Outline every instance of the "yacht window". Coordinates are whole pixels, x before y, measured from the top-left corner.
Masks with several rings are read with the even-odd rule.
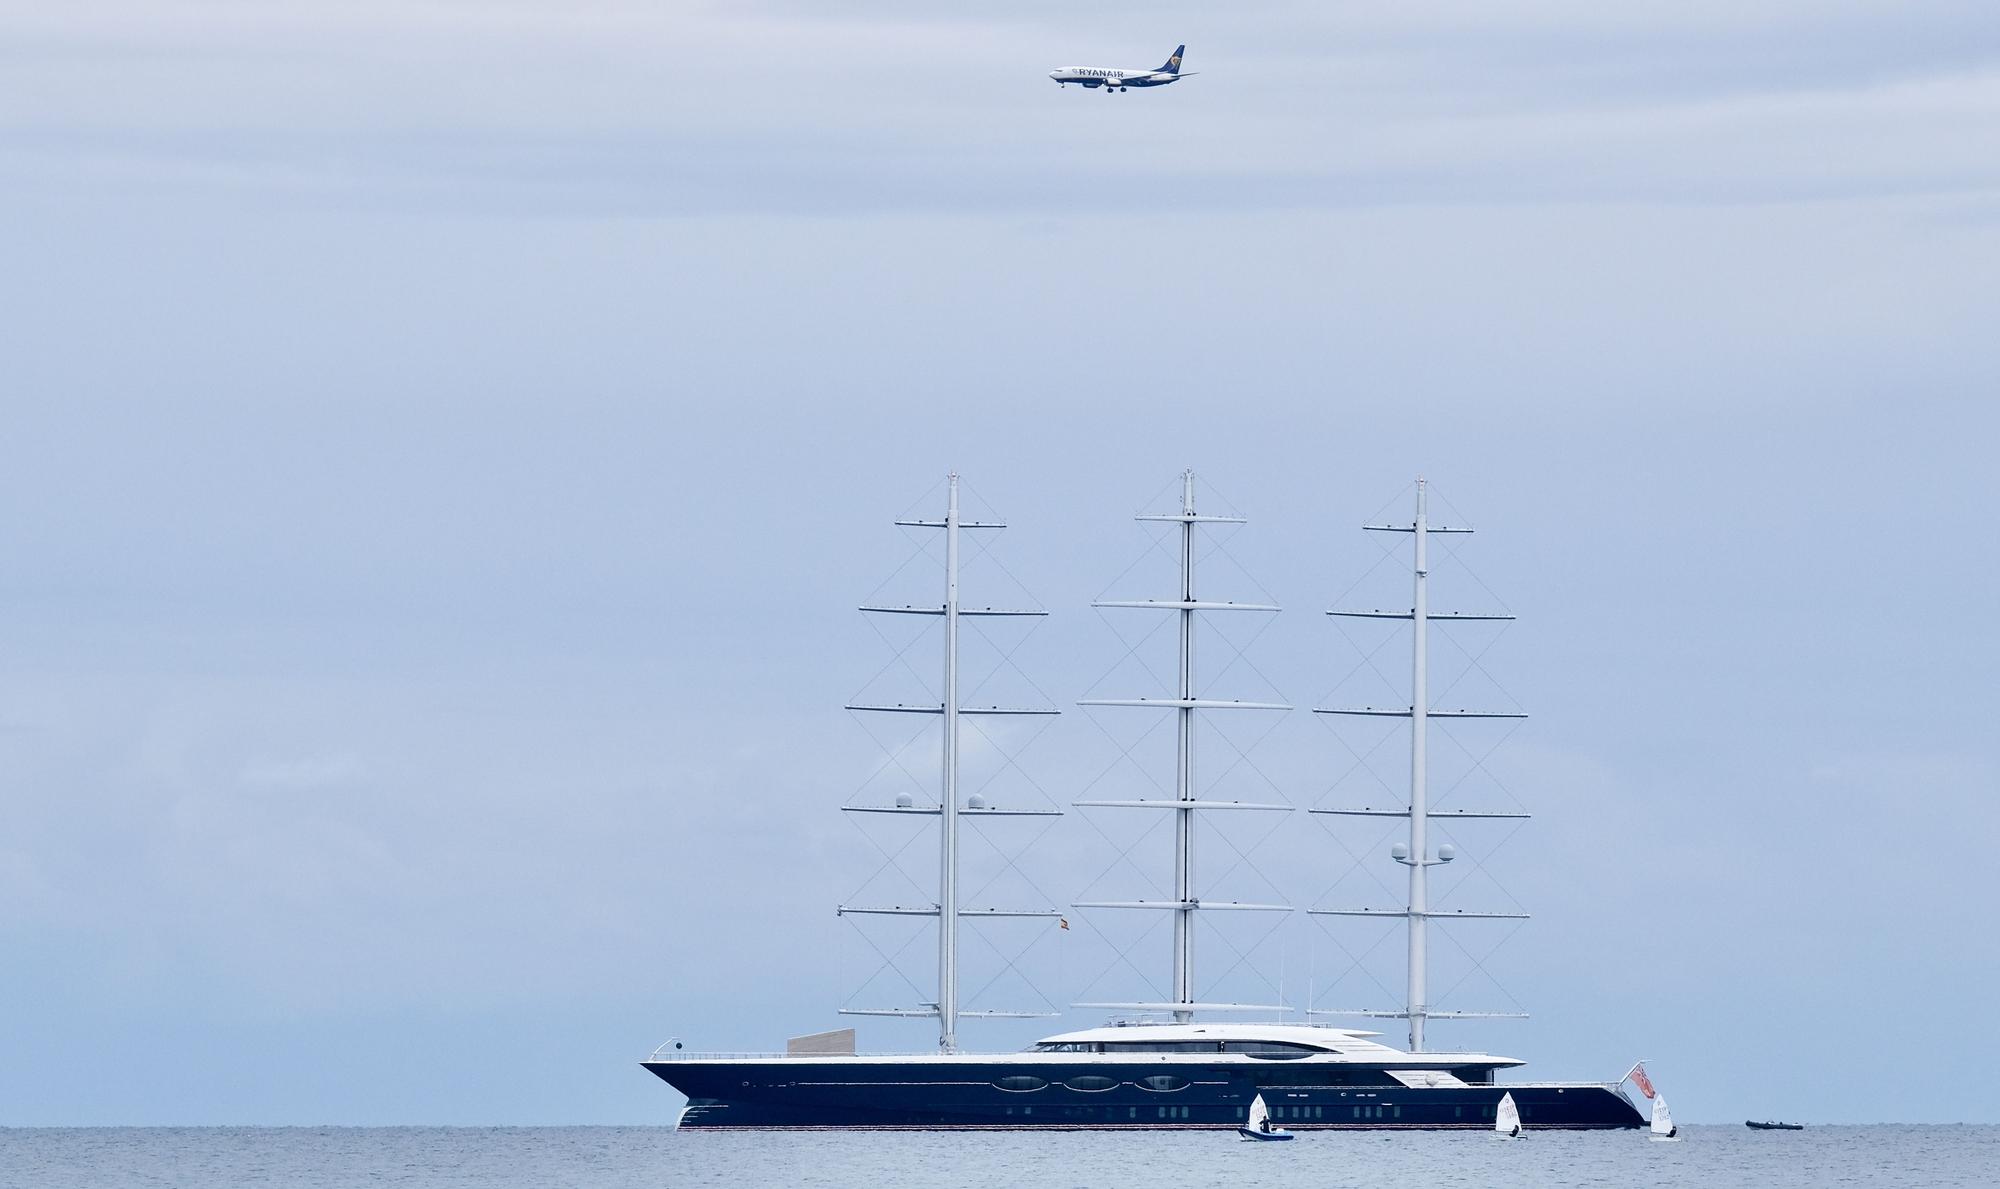
[[[1284,1042],[1256,1041],[1228,1041],[1223,1044],[1223,1051],[1267,1058],[1288,1059],[1301,1058],[1325,1051],[1307,1045]]]

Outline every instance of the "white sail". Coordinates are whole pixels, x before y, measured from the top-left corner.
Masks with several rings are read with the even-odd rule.
[[[1497,1133],[1512,1136],[1518,1136],[1522,1130],[1517,1108],[1510,1092],[1504,1094],[1497,1107],[1494,1128]]]
[[[1254,1097],[1249,1109],[1248,1117],[1245,1126],[1248,1130],[1258,1131],[1263,1130],[1268,1117],[1268,1109],[1260,1093]]]
[[[1651,1133],[1656,1136],[1674,1136],[1677,1130],[1673,1122],[1664,1096],[1657,1096],[1653,1099],[1651,1111]]]

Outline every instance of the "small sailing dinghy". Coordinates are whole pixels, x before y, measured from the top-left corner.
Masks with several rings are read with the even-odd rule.
[[[1673,1123],[1664,1095],[1653,1098],[1651,1113],[1651,1138],[1655,1140],[1673,1140],[1678,1138],[1677,1126]]]
[[[1510,1092],[1504,1094],[1496,1109],[1494,1129],[1496,1133],[1509,1138],[1518,1138],[1524,1133],[1517,1107]]]
[[[1246,1139],[1261,1141],[1287,1141],[1294,1138],[1293,1133],[1271,1125],[1269,1112],[1260,1093],[1253,1098],[1245,1124],[1238,1128],[1239,1135]]]

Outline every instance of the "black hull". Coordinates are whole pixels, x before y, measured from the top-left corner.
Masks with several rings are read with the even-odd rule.
[[[1036,1066],[1022,1063],[778,1061],[647,1061],[644,1066],[690,1098],[679,1125],[691,1129],[858,1129],[1097,1130],[1236,1129],[1244,1124],[1252,1098],[1261,1092],[1271,1110],[1273,1123],[1293,1132],[1317,1130],[1490,1130],[1500,1096],[1511,1092],[1528,1130],[1633,1129],[1647,1122],[1625,1098],[1606,1085],[1519,1084],[1422,1087],[1354,1083],[1362,1071],[1273,1063]],[[997,1082],[1025,1077],[1048,1083],[1032,1090],[1002,1089]],[[1163,1080],[1179,1089],[1151,1089]],[[1323,1084],[1343,1074],[1346,1084]]]

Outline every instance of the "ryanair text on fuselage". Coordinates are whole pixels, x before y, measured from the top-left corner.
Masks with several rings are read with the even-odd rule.
[[[1049,77],[1063,86],[1073,83],[1089,88],[1102,88],[1107,94],[1113,91],[1121,91],[1129,87],[1149,87],[1165,85],[1194,74],[1183,75],[1180,68],[1185,49],[1184,45],[1178,47],[1163,65],[1153,70],[1129,70],[1088,67],[1064,67],[1050,72]]]

